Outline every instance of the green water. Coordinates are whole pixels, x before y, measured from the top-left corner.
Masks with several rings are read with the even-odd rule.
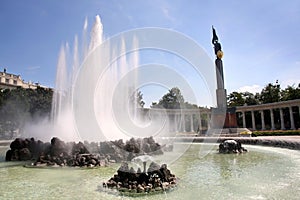
[[[173,191],[166,193],[140,197],[125,197],[107,193],[101,189],[101,183],[108,180],[115,172],[119,165],[114,165],[110,167],[93,169],[40,169],[26,168],[21,165],[23,163],[0,162],[0,199],[112,199],[132,199],[136,200],[141,199],[169,200],[210,199],[299,199],[300,193],[300,151],[295,151],[286,149],[255,146],[244,146],[250,151],[246,154],[240,155],[221,155],[216,152],[217,146],[213,146],[213,149],[204,157],[199,154],[204,144],[193,144],[180,158],[173,162],[168,166],[175,175],[180,178],[178,187]],[[6,148],[0,146],[0,153],[2,161]],[[163,156],[172,157],[172,153],[168,153]]]

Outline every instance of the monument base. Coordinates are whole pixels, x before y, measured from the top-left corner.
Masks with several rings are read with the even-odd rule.
[[[234,107],[230,107],[232,108],[227,108],[226,116],[225,118],[225,122],[223,128],[237,128],[236,110],[236,108]]]
[[[212,129],[216,129],[233,128],[237,128],[236,112],[236,108],[234,107],[230,108],[212,108],[212,115],[211,122],[212,122],[211,127]]]

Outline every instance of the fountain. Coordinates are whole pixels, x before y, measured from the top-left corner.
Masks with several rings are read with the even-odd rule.
[[[51,114],[55,133],[61,132],[61,135],[56,135],[64,140],[78,141],[79,140],[98,141],[118,139],[125,139],[150,136],[157,134],[157,130],[164,134],[167,132],[169,124],[165,116],[155,116],[159,119],[152,119],[150,124],[148,116],[141,118],[142,112],[135,98],[138,91],[138,71],[135,69],[139,66],[138,41],[136,37],[130,38],[122,37],[117,41],[103,41],[103,27],[100,17],[96,16],[95,22],[92,28],[89,47],[83,46],[82,49],[83,54],[82,61],[79,60],[78,41],[75,37],[73,62],[71,63],[68,57],[69,53],[69,44],[63,45],[60,52],[57,67],[56,81]],[[93,118],[85,118],[87,112],[92,112]],[[99,73],[99,77],[91,77],[94,73]],[[132,52],[127,50],[129,48],[135,49]],[[85,22],[84,32],[88,26]],[[83,123],[84,130],[79,129]],[[84,99],[88,99],[88,106],[85,101]],[[77,63],[83,63],[80,67]],[[89,50],[85,54],[85,49]],[[78,92],[82,90],[86,93]],[[87,74],[85,77],[81,74]]]
[[[55,128],[50,130],[56,135],[47,135],[50,137],[57,136],[65,141],[103,141],[102,147],[111,139],[146,137],[154,135],[159,137],[168,136],[168,124],[170,123],[163,113],[155,117],[150,112],[148,118],[152,117],[151,122],[140,118],[141,114],[134,103],[130,104],[129,99],[137,90],[139,78],[136,68],[139,62],[137,51],[126,51],[129,45],[131,50],[139,47],[139,41],[133,36],[128,44],[127,40],[103,42],[101,18],[97,17],[93,27],[90,45],[86,45],[85,38],[83,40],[82,57],[79,56],[78,39],[75,37],[73,62],[70,64],[69,44],[64,45],[61,49],[57,68],[56,85],[56,90],[53,97],[52,124]],[[163,171],[168,166],[179,179],[177,188],[169,193],[165,191],[156,195],[137,197],[137,199],[226,199],[295,199],[300,195],[299,188],[300,173],[298,169],[300,164],[300,151],[277,148],[246,145],[249,152],[245,154],[219,154],[217,144],[195,143],[191,144],[191,140],[185,138],[185,142],[174,143],[173,151],[149,157],[159,164],[166,163],[168,165],[158,165]],[[120,193],[110,194],[102,186],[102,182],[106,183],[119,168],[120,164],[111,162],[110,166],[83,170],[58,167],[54,169],[44,168],[40,170],[23,167],[24,162],[0,162],[0,199],[22,199],[26,198],[43,199],[84,199],[132,199]],[[136,154],[128,159],[133,167],[137,167],[138,158],[144,165],[144,171],[150,160],[145,162],[146,155],[139,158]],[[0,146],[0,161],[4,161],[8,146]],[[97,79],[84,75],[101,74]],[[146,186],[139,187],[139,191],[151,189]],[[83,36],[87,34],[87,23],[85,23]],[[120,149],[121,143],[116,142],[116,146]],[[81,152],[88,156],[86,150]],[[99,68],[89,67],[90,66],[99,66]],[[86,160],[87,157],[78,160]],[[151,165],[158,169],[157,165]],[[152,153],[158,151],[153,149]]]

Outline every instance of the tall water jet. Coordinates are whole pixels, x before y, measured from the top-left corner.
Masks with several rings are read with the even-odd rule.
[[[51,116],[53,122],[54,122],[58,121],[58,117],[61,116],[62,108],[64,104],[64,100],[66,96],[67,86],[67,68],[65,47],[63,46],[62,45],[59,55],[58,59],[55,83],[55,89],[53,95],[52,105]]]
[[[60,52],[57,67],[56,81],[52,106],[52,118],[56,134],[61,134],[60,138],[67,140],[80,140],[82,139],[97,140],[101,139],[97,136],[83,137],[77,133],[73,110],[72,106],[74,102],[73,95],[74,90],[77,90],[76,85],[77,77],[78,73],[82,73],[83,69],[79,68],[79,63],[86,62],[87,56],[92,59],[92,65],[96,64],[101,68],[107,67],[97,81],[98,86],[96,91],[91,91],[91,97],[82,96],[78,98],[92,98],[91,102],[95,108],[96,119],[103,132],[113,135],[113,138],[126,138],[114,120],[113,105],[114,92],[120,92],[122,97],[120,105],[118,105],[119,112],[130,113],[131,120],[137,120],[137,105],[135,101],[130,102],[130,97],[134,94],[137,89],[137,80],[138,76],[136,71],[132,80],[127,79],[126,82],[121,82],[128,73],[139,65],[139,56],[137,51],[128,54],[126,47],[128,41],[122,40],[121,44],[108,44],[108,50],[95,57],[91,56],[96,49],[103,43],[103,27],[99,15],[97,15],[91,31],[89,46],[87,52],[87,42],[86,38],[87,28],[87,20],[85,20],[83,31],[83,43],[81,52],[78,48],[78,39],[76,35],[73,49],[73,58],[72,63],[68,62],[69,47],[63,46]],[[93,88],[93,81],[89,80],[84,80],[84,87],[87,89]],[[110,66],[103,66],[102,58],[107,57],[111,60]],[[138,43],[135,37],[131,42],[134,47],[138,50]],[[91,70],[91,74],[95,73],[98,69],[92,66],[88,69]],[[85,126],[89,126],[89,118],[84,120]],[[97,135],[96,131],[90,131],[89,135]],[[117,85],[121,85],[121,90],[116,91]],[[112,59],[117,55],[122,55],[116,59]],[[84,115],[84,111],[79,114]]]
[[[92,28],[91,34],[91,38],[89,47],[89,51],[91,51],[93,50],[103,42],[103,26],[99,15],[96,15],[95,20],[95,22]],[[85,28],[87,27],[85,26],[84,26]]]
[[[88,20],[86,16],[84,23],[82,34],[82,55],[81,60],[87,56],[88,52],[87,40],[87,36]]]

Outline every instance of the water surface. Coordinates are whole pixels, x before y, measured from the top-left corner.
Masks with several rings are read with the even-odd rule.
[[[0,147],[1,160],[0,165],[0,199],[112,199],[148,199],[159,200],[168,199],[172,200],[193,199],[297,199],[300,195],[300,151],[277,148],[256,146],[245,146],[249,151],[248,153],[236,155],[230,154],[223,155],[216,152],[217,146],[209,146],[214,148],[204,157],[199,154],[205,144],[193,144],[181,157],[168,166],[175,175],[180,178],[179,185],[174,191],[166,193],[154,195],[150,195],[136,198],[113,195],[99,189],[103,181],[107,181],[115,172],[119,165],[117,164],[106,168],[88,169],[36,169],[23,167],[22,163],[8,162],[3,162],[6,149],[8,148]],[[172,156],[172,153],[168,153],[163,156]]]

